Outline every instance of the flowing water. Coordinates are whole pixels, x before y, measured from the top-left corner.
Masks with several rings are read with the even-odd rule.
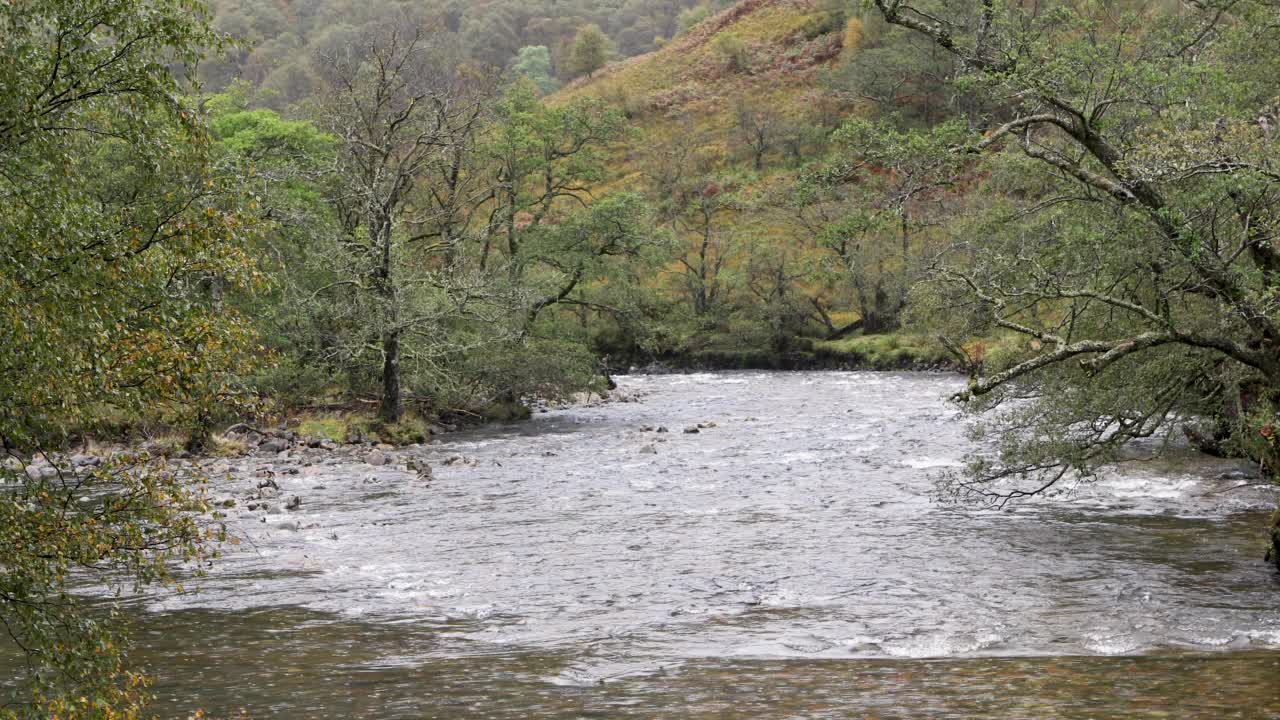
[[[232,529],[245,540],[214,566],[198,594],[150,599],[139,614],[140,655],[159,678],[160,711],[175,716],[195,706],[228,717],[243,708],[261,718],[1095,718],[1118,717],[1280,718],[1280,581],[1262,562],[1261,528],[1276,498],[1224,465],[1198,460],[1134,463],[1094,485],[1002,511],[948,508],[929,499],[936,472],[956,465],[973,446],[945,397],[961,385],[953,376],[849,373],[732,373],[622,378],[623,390],[639,400],[553,411],[527,423],[456,434],[423,451],[436,470],[430,483],[397,466],[322,454],[238,460],[214,489],[242,496],[264,470],[273,470],[283,492],[304,498],[298,512],[232,510]]]

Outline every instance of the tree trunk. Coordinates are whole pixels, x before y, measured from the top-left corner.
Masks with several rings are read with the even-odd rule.
[[[383,385],[380,409],[380,418],[387,423],[398,423],[401,417],[402,408],[401,397],[400,352],[400,339],[398,331],[386,331],[383,337],[383,347],[384,363],[382,375]]]
[[[384,422],[392,424],[399,422],[401,415],[401,372],[400,365],[401,355],[400,338],[402,330],[398,327],[399,314],[393,276],[392,251],[392,225],[389,213],[379,223],[382,251],[381,262],[378,272],[379,289],[382,296],[385,328],[382,333],[383,368],[382,373],[382,394],[379,415]]]
[[[861,318],[840,328],[831,329],[825,340],[831,341],[835,341],[843,339],[855,332],[864,328],[865,324],[865,319]]]

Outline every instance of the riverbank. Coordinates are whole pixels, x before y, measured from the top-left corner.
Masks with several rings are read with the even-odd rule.
[[[880,335],[860,335],[838,340],[822,340],[810,338],[789,338],[779,347],[742,346],[727,336],[713,336],[679,350],[668,350],[649,356],[615,355],[629,363],[629,368],[613,368],[620,375],[625,371],[644,373],[732,371],[738,370],[803,371],[889,371],[962,372],[963,363],[934,338],[908,333],[892,333]]]

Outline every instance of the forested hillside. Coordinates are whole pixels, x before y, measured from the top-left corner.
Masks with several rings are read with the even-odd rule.
[[[239,45],[204,62],[201,73],[211,89],[218,90],[237,78],[270,91],[262,97],[265,103],[281,108],[311,95],[318,88],[316,56],[343,46],[368,26],[391,13],[405,13],[444,32],[436,41],[454,44],[465,57],[504,70],[519,62],[544,56],[546,80],[558,85],[593,70],[579,63],[574,55],[574,41],[584,28],[598,28],[604,35],[600,58],[628,57],[652,50],[701,21],[706,16],[730,4],[725,0],[338,0],[212,0],[216,28],[238,39]]]
[[[676,242],[674,258],[648,282],[668,303],[652,349],[659,357],[727,366],[860,361],[887,367],[945,362],[945,350],[928,340],[907,335],[879,336],[901,329],[907,291],[937,239],[929,230],[929,203],[885,200],[883,190],[921,182],[945,169],[911,165],[901,177],[867,176],[868,183],[854,183],[837,165],[849,144],[897,142],[898,131],[881,120],[890,116],[909,126],[955,115],[947,96],[926,87],[928,77],[948,72],[948,61],[924,50],[897,45],[891,27],[856,11],[853,3],[809,0],[749,0],[715,16],[655,53],[608,66],[594,78],[581,79],[550,99],[553,104],[583,97],[601,98],[622,109],[635,127],[638,140],[617,149],[605,188],[643,192]],[[892,86],[895,97],[877,97]]]

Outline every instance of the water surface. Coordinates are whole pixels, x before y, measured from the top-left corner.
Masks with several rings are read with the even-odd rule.
[[[947,508],[930,500],[933,473],[957,464],[972,446],[946,396],[961,384],[951,376],[849,373],[745,373],[623,378],[623,391],[640,401],[554,411],[526,424],[461,433],[423,451],[436,468],[430,484],[400,467],[318,455],[236,461],[214,490],[242,497],[268,469],[286,494],[304,498],[300,512],[232,510],[232,529],[246,540],[213,568],[199,594],[150,600],[141,619],[142,658],[153,664],[166,713],[197,706],[226,715],[244,707],[257,717],[463,718],[1280,717],[1280,584],[1262,562],[1261,528],[1274,496],[1210,462],[1137,463],[1095,485],[1005,511]]]

